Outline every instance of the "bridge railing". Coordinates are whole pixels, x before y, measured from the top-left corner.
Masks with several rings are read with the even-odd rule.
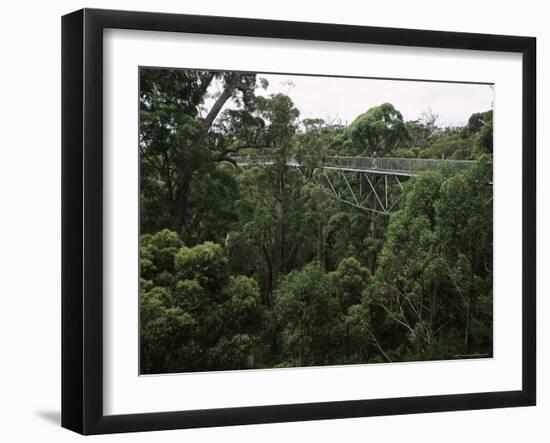
[[[235,161],[238,166],[257,165],[268,165],[273,164],[277,162],[277,158],[274,156],[231,156],[232,160]]]
[[[286,159],[287,166],[313,166],[364,171],[373,171],[377,170],[386,172],[407,174],[414,175],[421,172],[437,169],[450,168],[461,171],[472,166],[476,161],[462,160],[428,159],[410,158],[391,158],[338,156],[332,156],[328,157],[306,157],[299,159],[291,157]],[[239,166],[256,165],[270,165],[278,163],[282,160],[275,156],[237,156],[232,158]]]
[[[280,157],[274,156],[232,156],[231,159],[239,166],[257,165],[261,166],[268,165],[272,165],[278,163],[282,161]],[[287,157],[286,162],[287,165],[297,167],[303,165],[301,161],[293,157]]]
[[[428,159],[410,158],[385,158],[363,157],[350,157],[345,156],[341,157],[327,157],[322,161],[322,165],[330,167],[337,167],[361,170],[378,170],[409,173],[417,173],[441,168],[450,167],[456,170],[463,170],[475,164],[475,161],[461,160]]]

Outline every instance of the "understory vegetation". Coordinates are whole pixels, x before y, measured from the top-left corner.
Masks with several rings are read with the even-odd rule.
[[[224,72],[156,69],[140,69],[140,160],[141,164],[140,315],[141,373],[158,373],[391,362],[492,356],[492,124],[492,110],[473,114],[463,127],[441,127],[431,112],[418,121],[406,121],[390,102],[368,109],[349,124],[301,117],[290,96],[261,94],[267,85],[261,75]],[[397,202],[389,216],[348,205],[317,180],[322,157],[372,157],[375,152],[378,157],[473,160],[472,166],[458,171],[439,167],[394,184],[389,191]],[[237,167],[235,156],[270,156],[272,163]],[[288,165],[289,158],[305,159],[300,171]],[[341,177],[335,175],[332,181],[345,187]]]

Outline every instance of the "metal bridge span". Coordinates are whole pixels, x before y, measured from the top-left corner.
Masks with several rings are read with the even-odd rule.
[[[311,179],[318,185],[326,189],[338,200],[363,210],[389,215],[400,199],[400,191],[403,187],[402,180],[416,175],[422,172],[440,169],[450,169],[458,172],[467,169],[476,163],[475,161],[404,158],[348,157],[337,157],[333,156],[322,159],[310,157],[299,159],[291,157],[287,158],[285,164],[296,169],[303,175],[306,168],[317,169],[321,171],[311,175]],[[273,165],[281,162],[280,158],[268,156],[259,156],[255,157],[232,157],[233,161],[240,167]]]

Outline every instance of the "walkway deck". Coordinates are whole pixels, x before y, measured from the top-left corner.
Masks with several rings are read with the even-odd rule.
[[[287,158],[286,165],[293,167],[316,167],[341,171],[364,172],[378,174],[404,176],[408,177],[417,175],[418,173],[437,169],[450,168],[457,170],[463,170],[472,166],[476,161],[458,160],[422,159],[414,158],[389,158],[355,157],[343,156],[345,157],[326,157],[324,160],[307,157],[302,159],[292,158]],[[275,157],[265,156],[260,156],[256,157],[232,157],[238,166],[259,165],[273,165],[278,161]]]

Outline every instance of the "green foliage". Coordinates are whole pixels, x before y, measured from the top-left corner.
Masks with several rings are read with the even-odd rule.
[[[193,340],[197,326],[196,320],[190,315],[181,309],[171,304],[172,294],[165,288],[155,288],[150,291],[142,291],[140,305],[141,329],[141,366],[142,372],[149,373],[165,372],[169,370],[183,371],[195,369],[191,364],[195,352]]]
[[[154,234],[147,234],[141,237],[140,258],[140,275],[142,279],[151,280],[157,278],[164,273],[174,274],[174,257],[176,253],[182,245],[182,240],[173,232],[165,229]]]
[[[294,362],[295,366],[326,364],[331,361],[331,355],[338,355],[339,349],[339,341],[342,334],[342,328],[339,305],[334,286],[330,279],[317,262],[312,262],[299,271],[292,271],[286,276],[282,278],[275,295],[275,312],[280,328],[283,353]]]
[[[381,305],[398,328],[392,335],[401,334],[399,354],[404,359],[443,359],[474,353],[490,355],[492,347],[490,340],[492,328],[492,289],[492,208],[491,167],[485,162],[465,172],[448,177],[434,174],[427,174],[417,177],[408,188],[403,208],[392,215],[385,244],[380,256],[380,267],[375,278]],[[409,346],[403,346],[408,340]]]
[[[493,110],[482,113],[473,114],[470,118],[468,126],[470,132],[477,133],[475,137],[475,145],[481,153],[493,153]]]
[[[400,144],[407,140],[409,136],[401,113],[394,108],[390,103],[384,103],[379,106],[370,109],[366,112],[357,117],[347,129],[348,137],[347,146],[355,155],[371,155],[375,152],[382,156],[390,152]]]
[[[246,368],[254,366],[254,349],[265,315],[258,286],[254,279],[243,276],[229,276],[226,257],[220,245],[208,241],[190,248],[182,246],[175,233],[165,230],[153,236],[148,234],[141,237],[141,267],[147,269],[150,280],[142,279],[140,311],[141,325],[141,344],[144,357],[141,362],[143,372],[148,373],[175,371],[187,371]],[[163,262],[172,273],[157,266]]]
[[[458,160],[471,159],[474,153],[473,140],[472,136],[464,132],[462,128],[446,128],[433,135],[429,143],[424,146],[417,155],[421,158],[452,159]]]
[[[261,330],[261,324],[264,314],[258,284],[253,278],[242,276],[232,276],[224,290],[224,298],[226,301],[224,307],[228,320],[228,327],[232,330],[242,331],[254,336]]]
[[[256,102],[256,107],[260,114],[260,116],[268,122],[264,136],[265,144],[269,146],[280,147],[286,146],[295,132],[295,127],[299,114],[298,109],[294,107],[292,100],[288,96],[281,94],[277,94],[267,98],[261,97],[257,97]]]
[[[353,257],[349,257],[342,260],[335,271],[328,274],[333,281],[338,293],[340,305],[343,312],[347,313],[349,308],[353,305],[360,303],[362,293],[367,287],[370,277],[370,272],[367,267],[362,266],[358,260]]]
[[[175,269],[178,280],[196,280],[201,287],[213,293],[220,292],[228,277],[227,259],[221,246],[212,242],[206,242],[191,248],[183,247],[178,251],[175,257]]]
[[[390,102],[367,110],[348,125],[317,118],[302,119],[290,95],[255,94],[265,83],[258,75],[224,72],[142,69],[140,73],[141,234],[140,245],[140,364],[142,373],[182,372],[459,358],[470,355],[492,356],[492,186],[493,112],[474,113],[463,127],[440,127],[431,111],[418,120],[408,122]],[[475,166],[460,172],[439,169],[391,184],[388,198],[398,201],[390,217],[354,208],[334,198],[333,191],[319,185],[319,162],[333,154],[371,156],[384,157],[478,160]],[[231,155],[270,155],[274,164],[241,168],[233,166]],[[287,166],[287,158],[301,159],[301,171]],[[340,176],[333,181],[344,190],[346,185]],[[214,102],[221,106],[209,117]]]

